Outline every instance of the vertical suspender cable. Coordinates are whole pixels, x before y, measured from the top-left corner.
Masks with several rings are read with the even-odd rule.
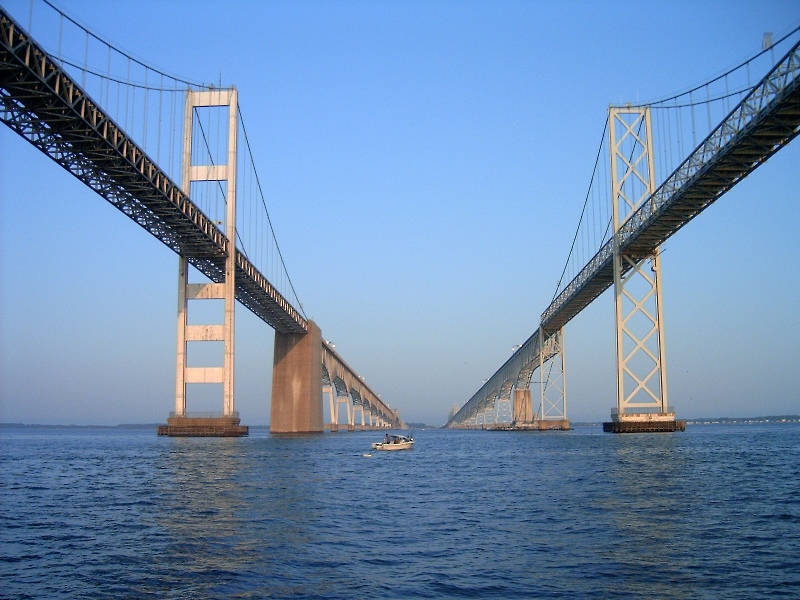
[[[88,69],[88,64],[89,42],[89,33],[90,32],[86,31],[85,39],[84,58],[84,66],[82,70],[82,86],[85,91],[86,88],[86,73]]]
[[[162,73],[160,76],[158,96],[158,117],[157,140],[157,149],[156,160],[160,165],[161,149],[162,120],[163,98],[164,92],[163,75]]]
[[[147,149],[147,134],[148,112],[149,97],[148,80],[148,74],[149,70],[147,67],[145,70],[144,87],[143,91],[144,97],[144,106],[143,129],[143,141],[142,143],[144,148]]]

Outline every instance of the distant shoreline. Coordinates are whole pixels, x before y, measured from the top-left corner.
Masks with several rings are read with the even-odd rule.
[[[735,424],[783,423],[796,423],[800,422],[800,415],[777,415],[775,416],[743,417],[716,417],[688,418],[684,419],[687,425]],[[597,426],[602,425],[602,422],[573,422],[572,426]]]
[[[164,423],[140,424],[97,425],[83,425],[37,424],[9,423],[0,423],[0,429],[9,428],[31,428],[54,429],[155,429],[160,425]],[[269,425],[257,425],[249,427],[251,429],[269,429]]]
[[[716,417],[685,419],[687,425],[737,424],[782,423],[800,423],[800,415],[776,415],[774,416],[744,417]],[[0,422],[0,429],[23,428],[54,429],[107,429],[111,430],[128,429],[156,429],[160,423],[142,424],[94,425],[77,425],[6,423]],[[602,422],[573,422],[572,426],[601,426]],[[431,426],[415,423],[413,429],[441,429],[441,426]],[[270,425],[250,425],[251,430],[268,430]]]
[[[687,424],[699,425],[712,424],[739,424],[762,423],[789,423],[800,422],[800,416],[796,415],[784,415],[780,416],[774,416],[743,418],[726,418],[728,417],[714,418],[686,419]]]

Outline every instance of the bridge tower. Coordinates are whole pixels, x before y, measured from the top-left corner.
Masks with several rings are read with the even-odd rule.
[[[540,383],[540,410],[539,414],[540,428],[558,428],[569,429],[566,406],[566,387],[564,341],[563,327],[555,333],[546,338],[544,332],[540,329],[539,375]]]
[[[682,428],[683,422],[675,420],[675,415],[668,405],[664,339],[664,328],[659,249],[647,255],[622,251],[620,247],[620,232],[629,216],[651,197],[656,188],[650,107],[613,107],[609,108],[609,131],[611,162],[613,237],[613,260],[616,321],[617,405],[612,411],[612,421],[604,424],[604,431],[617,432],[652,431],[672,431]]]
[[[214,182],[224,190],[225,205],[225,229],[228,242],[228,250],[224,268],[224,281],[217,283],[188,283],[188,256],[179,256],[175,412],[169,417],[167,428],[159,428],[159,432],[168,435],[203,435],[230,436],[247,435],[248,428],[240,425],[238,414],[234,409],[234,334],[236,247],[236,191],[238,114],[236,89],[205,91],[187,91],[184,121],[183,174],[182,185],[184,190],[190,194],[192,183]],[[194,141],[194,114],[198,107],[227,108],[227,150],[224,164],[215,164],[213,158],[206,164],[198,163],[193,151]],[[187,384],[221,384],[223,388],[223,409],[221,415],[205,414],[187,415],[186,406]],[[189,300],[224,300],[224,323],[202,325],[188,324]],[[223,366],[187,366],[187,347],[189,342],[223,342]]]
[[[512,428],[528,430],[569,430],[571,426],[567,415],[564,340],[563,328],[548,336],[542,329],[538,330],[535,358],[520,371],[512,394],[513,406]],[[534,407],[532,387],[533,383],[537,384],[539,401],[535,410]],[[538,372],[538,381],[533,378]]]

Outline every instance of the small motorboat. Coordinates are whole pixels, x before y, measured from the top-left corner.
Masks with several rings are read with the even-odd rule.
[[[380,450],[391,451],[412,449],[415,440],[411,436],[393,435],[387,434],[384,438],[383,442],[372,443],[370,447],[374,450]]]

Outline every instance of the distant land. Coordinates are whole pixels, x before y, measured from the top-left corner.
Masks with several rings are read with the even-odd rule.
[[[681,419],[686,421],[687,425],[731,424],[780,423],[795,423],[800,422],[800,415],[777,415],[773,416],[743,417],[717,417],[691,418]],[[583,426],[600,425],[602,422],[574,422],[572,426]]]
[[[729,423],[734,424],[761,423],[800,422],[800,416],[796,415],[783,415],[781,416],[771,416],[740,418],[730,418],[726,417],[710,418],[686,419],[687,424],[701,425],[706,424],[725,424]]]
[[[727,424],[784,423],[800,423],[800,415],[777,415],[775,416],[741,417],[716,417],[685,419],[686,423],[692,425]],[[154,429],[162,423],[141,424],[95,425],[54,425],[11,423],[0,422],[0,429],[7,428],[37,428],[60,429]],[[419,422],[407,423],[408,429],[440,429],[444,426],[434,426]],[[599,426],[602,422],[573,422],[572,426]],[[269,429],[269,425],[251,425],[249,429]]]
[[[0,423],[0,428],[37,428],[60,429],[142,429],[155,428],[163,423],[143,424],[130,424],[108,425],[78,425],[72,424],[68,425],[48,424],[33,424],[11,423]]]

